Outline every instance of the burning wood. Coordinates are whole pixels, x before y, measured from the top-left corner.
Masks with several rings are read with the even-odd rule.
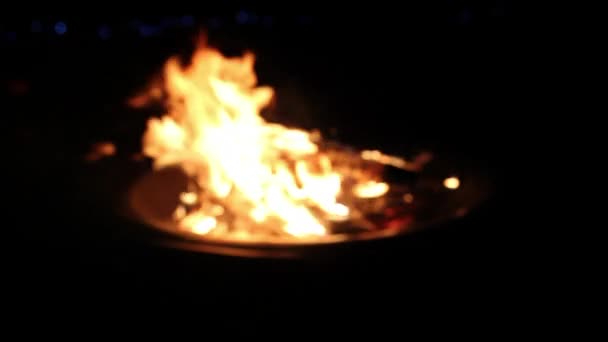
[[[160,118],[150,119],[143,140],[143,153],[153,159],[155,170],[178,164],[191,179],[188,191],[181,194],[172,217],[180,230],[210,238],[265,242],[278,238],[290,241],[303,241],[321,239],[335,232],[340,222],[363,219],[363,213],[379,206],[377,201],[390,192],[390,187],[373,168],[367,168],[362,164],[368,161],[379,162],[408,170],[418,170],[428,160],[428,156],[410,163],[405,160],[385,155],[378,151],[365,151],[360,155],[345,154],[327,147],[317,134],[268,122],[260,116],[260,111],[269,104],[274,94],[273,88],[258,86],[254,66],[254,55],[247,53],[241,57],[227,58],[218,51],[204,45],[196,50],[189,65],[183,67],[174,57],[165,65],[163,91],[167,100],[167,113]],[[141,108],[147,101],[162,98],[157,86],[151,94],[134,98],[130,104]]]

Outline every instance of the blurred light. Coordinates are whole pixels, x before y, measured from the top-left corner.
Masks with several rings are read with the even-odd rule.
[[[444,180],[443,184],[446,188],[454,190],[455,189],[459,188],[460,184],[460,180],[456,177],[449,177]]]
[[[237,23],[242,24],[246,24],[249,19],[249,14],[245,11],[239,11],[236,15],[236,19]]]
[[[359,184],[353,188],[353,192],[357,197],[362,198],[376,198],[381,196],[385,194],[389,189],[389,184],[382,182],[371,181]]]
[[[195,223],[192,228],[193,233],[202,235],[206,234],[214,228],[215,228],[217,224],[217,220],[213,217],[204,217],[195,222]]]
[[[31,24],[31,31],[37,33],[41,32],[42,30],[42,24],[41,22],[37,20],[33,20]]]
[[[405,202],[409,204],[413,203],[414,199],[414,196],[410,193],[408,193],[403,196],[404,203]]]
[[[116,153],[116,145],[109,141],[101,141],[93,144],[89,152],[85,157],[85,160],[90,161],[96,161],[108,157],[114,156]]]
[[[111,36],[111,29],[107,25],[103,25],[99,27],[97,31],[99,37],[103,40],[108,40]]]
[[[150,25],[141,25],[139,28],[140,35],[147,37],[158,34],[160,30],[160,29],[154,26]]]
[[[11,31],[6,33],[6,38],[10,41],[15,41],[17,38],[17,33],[13,31]]]
[[[190,26],[194,25],[194,17],[189,15],[188,15],[181,17],[181,24],[184,26]]]
[[[340,203],[333,203],[335,204],[331,205],[331,213],[334,215],[341,217],[346,217],[348,216],[350,212],[349,208],[345,205]]]
[[[198,196],[196,193],[192,192],[182,192],[180,195],[180,199],[183,204],[190,205],[195,205],[198,200]]]
[[[55,24],[54,29],[56,34],[61,35],[65,34],[67,31],[67,27],[66,23],[60,21]]]

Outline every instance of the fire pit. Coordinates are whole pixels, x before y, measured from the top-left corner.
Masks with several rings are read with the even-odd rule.
[[[468,168],[459,168],[428,152],[416,154],[406,158],[391,156],[375,150],[356,150],[340,144],[324,140],[319,134],[268,122],[259,114],[274,96],[272,88],[257,86],[253,54],[230,58],[203,44],[195,52],[189,65],[183,67],[177,59],[170,59],[166,65],[162,84],[154,84],[149,91],[131,100],[133,106],[141,107],[160,100],[168,110],[162,117],[150,119],[143,140],[143,154],[153,161],[153,168],[134,183],[128,192],[128,205],[132,217],[159,232],[164,243],[174,247],[198,251],[253,256],[292,256],[310,248],[395,236],[448,219],[463,215],[476,206],[486,193],[486,183]]]

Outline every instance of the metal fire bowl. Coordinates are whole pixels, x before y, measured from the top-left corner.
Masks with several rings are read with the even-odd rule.
[[[410,172],[385,166],[386,176],[392,188],[401,188],[413,195],[414,200],[408,204],[404,200],[402,214],[386,219],[382,228],[364,231],[355,229],[343,233],[332,235],[322,240],[283,241],[279,240],[259,242],[253,241],[224,240],[216,238],[211,238],[178,229],[171,219],[171,215],[177,203],[178,194],[186,189],[187,178],[179,168],[168,168],[153,172],[149,170],[137,177],[124,194],[120,212],[140,229],[133,236],[155,244],[188,251],[228,255],[232,256],[281,258],[302,257],[339,246],[361,244],[373,240],[381,240],[439,226],[453,220],[461,218],[477,208],[489,196],[491,182],[486,174],[475,164],[453,156],[445,157],[435,155],[432,161],[419,172]],[[444,188],[443,181],[449,177],[458,177],[461,185],[455,190]]]

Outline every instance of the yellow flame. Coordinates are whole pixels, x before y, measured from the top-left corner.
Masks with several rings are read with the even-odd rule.
[[[448,177],[450,178],[446,178],[443,183],[444,187],[445,187],[452,190],[459,188],[460,184],[460,180],[456,177]]]
[[[261,109],[268,105],[274,93],[271,88],[258,86],[254,68],[254,56],[248,53],[240,57],[229,58],[214,49],[202,45],[194,54],[190,65],[184,67],[174,58],[169,60],[165,66],[164,85],[168,98],[168,113],[161,118],[150,119],[143,138],[144,154],[154,159],[154,166],[158,168],[178,164],[197,181],[202,190],[200,194],[186,193],[181,194],[181,202],[190,205],[207,201],[214,204],[201,207],[187,214],[181,205],[174,214],[182,228],[197,234],[218,234],[229,231],[240,238],[248,238],[253,235],[285,235],[295,237],[327,235],[327,221],[346,219],[350,214],[350,208],[337,200],[341,193],[342,175],[335,171],[329,158],[319,151],[314,134],[265,121],[260,114]],[[380,196],[388,190],[386,183],[378,183],[370,188],[360,190],[364,197]],[[230,228],[225,228],[230,216]],[[136,104],[143,104],[140,96]],[[159,98],[155,92],[152,97]]]
[[[198,196],[196,193],[192,192],[182,192],[180,195],[180,201],[184,204],[189,205],[193,205],[197,202],[198,198]]]
[[[391,165],[400,168],[407,168],[408,164],[404,159],[398,157],[387,155],[377,150],[365,150],[361,152],[361,157],[366,160],[377,161],[387,165]]]
[[[389,189],[389,185],[387,183],[381,182],[372,181],[368,181],[368,182],[357,184],[353,189],[354,194],[358,197],[363,198],[374,198],[382,196],[387,193]]]
[[[183,226],[187,229],[190,229],[194,234],[204,235],[210,232],[214,228],[215,228],[217,224],[217,220],[213,217],[203,215],[203,214],[198,213],[191,215],[185,217],[182,222]]]

